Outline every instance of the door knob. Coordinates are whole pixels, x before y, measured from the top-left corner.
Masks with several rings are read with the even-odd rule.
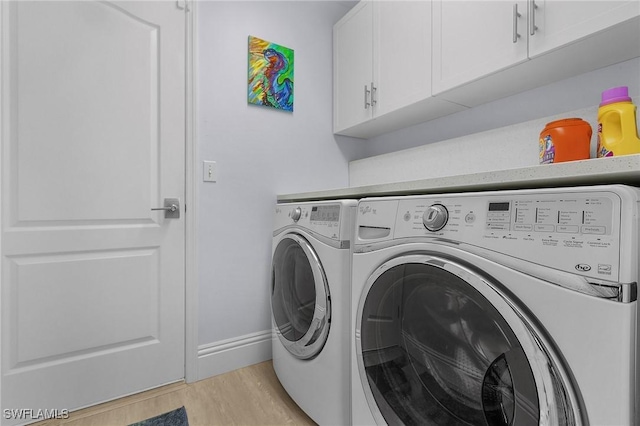
[[[171,206],[159,208],[153,208],[150,210],[165,210],[169,211],[174,212],[178,209],[178,206],[176,204],[172,204]]]
[[[180,218],[180,206],[179,199],[175,198],[166,198],[164,201],[164,207],[151,208],[152,211],[160,210],[165,211],[165,218]]]

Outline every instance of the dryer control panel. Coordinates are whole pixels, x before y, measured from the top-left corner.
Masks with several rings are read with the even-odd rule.
[[[361,218],[363,211],[379,210],[376,201],[361,201],[358,209],[357,228],[358,236],[356,244],[367,244],[367,235],[376,235],[369,228],[390,230],[379,240],[424,238],[447,240],[454,243],[463,243],[515,257],[529,262],[607,281],[619,281],[621,262],[637,265],[638,215],[637,190],[620,191],[566,189],[530,190],[400,197],[395,199],[396,212],[391,220],[388,214],[386,223],[380,216],[372,228],[370,218]],[[393,210],[388,197],[384,203],[385,211]],[[611,186],[607,188],[626,188],[618,186]]]
[[[353,211],[357,202],[353,200],[339,200],[335,201],[325,201],[283,204],[276,205],[275,217],[274,234],[277,234],[279,231],[293,227],[298,227],[333,240],[340,241],[350,240],[352,231]]]

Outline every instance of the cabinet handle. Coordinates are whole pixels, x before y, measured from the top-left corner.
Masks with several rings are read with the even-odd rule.
[[[518,34],[518,18],[522,16],[521,15],[518,11],[518,5],[514,3],[513,8],[513,43],[517,43],[518,39],[520,36],[520,34]]]
[[[371,86],[371,106],[374,106],[377,102],[376,96],[377,90],[372,81]]]
[[[529,17],[530,21],[529,25],[530,29],[530,36],[534,36],[536,31],[538,28],[535,24],[535,10],[538,9],[538,5],[536,4],[535,0],[530,0],[529,3],[530,10],[529,11]]]
[[[367,85],[365,85],[364,88],[364,108],[367,109],[371,104],[369,101],[369,96],[371,93],[370,89],[369,91]]]

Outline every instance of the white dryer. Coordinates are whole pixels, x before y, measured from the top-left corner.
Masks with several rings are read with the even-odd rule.
[[[295,402],[317,423],[323,425],[341,425],[350,423],[350,350],[350,336],[349,332],[350,310],[351,249],[356,203],[353,199],[285,204],[277,204],[276,209],[273,248],[271,301],[274,336],[273,341],[273,365],[280,382]]]
[[[353,260],[352,301],[352,415],[354,424],[487,425],[630,425],[639,423],[637,284],[638,280],[639,190],[629,186],[602,186],[362,199],[358,206]]]

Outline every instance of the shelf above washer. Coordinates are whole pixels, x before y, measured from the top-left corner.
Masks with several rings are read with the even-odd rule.
[[[542,188],[608,184],[625,184],[640,187],[640,154],[585,160],[495,171],[384,184],[342,188],[310,192],[277,195],[278,202],[286,202],[349,198],[357,198],[394,195],[407,195],[514,189]]]

